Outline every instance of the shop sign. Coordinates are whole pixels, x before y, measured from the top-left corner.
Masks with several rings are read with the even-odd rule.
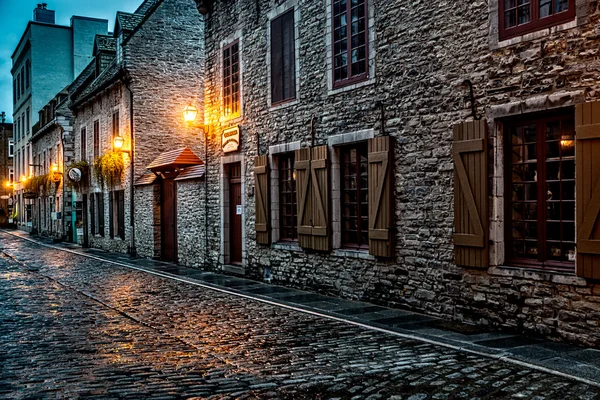
[[[235,126],[237,127],[230,128],[223,131],[222,138],[222,148],[224,153],[236,151],[239,149],[240,139],[240,130],[239,126]]]
[[[68,178],[73,182],[77,183],[81,181],[83,173],[82,172],[79,168],[70,168],[67,174]]]

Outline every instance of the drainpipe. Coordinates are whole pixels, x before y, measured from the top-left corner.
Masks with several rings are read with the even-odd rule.
[[[209,251],[208,228],[208,173],[208,127],[206,124],[204,127],[204,153],[205,173],[204,178],[205,200],[205,251],[204,270],[207,270]]]
[[[130,86],[131,81],[128,78],[127,80],[122,77],[120,79],[127,89],[129,93],[130,110],[129,114],[130,134],[131,149],[130,156],[130,230],[131,234],[130,249],[130,255],[135,257],[136,253],[135,238],[135,221],[134,216],[135,212],[134,189],[134,179],[135,175],[134,161],[135,147],[134,124],[133,116],[134,114],[133,92]]]

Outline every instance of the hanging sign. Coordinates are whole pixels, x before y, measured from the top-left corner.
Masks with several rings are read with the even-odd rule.
[[[68,171],[67,175],[70,180],[76,183],[80,182],[82,178],[82,171],[78,168],[70,168]]]
[[[235,126],[237,127],[230,128],[223,131],[222,138],[222,148],[224,153],[236,151],[239,149],[240,139],[240,130],[239,126]]]

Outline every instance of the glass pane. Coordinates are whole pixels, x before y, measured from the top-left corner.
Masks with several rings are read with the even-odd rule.
[[[546,140],[556,140],[560,139],[560,133],[561,135],[560,126],[560,121],[554,121],[546,123]]]
[[[525,184],[524,187],[525,196],[524,200],[537,200],[537,185],[536,183],[533,183],[529,184]]]
[[[512,162],[515,163],[520,163],[524,161],[524,146],[512,146]]]
[[[552,11],[552,0],[540,0],[539,12],[540,18],[542,18],[551,15]]]
[[[573,221],[574,221],[575,217],[575,203],[573,202],[565,202],[563,201],[561,206],[562,210],[562,220]]]
[[[549,260],[553,260],[560,261],[562,258],[562,254],[561,250],[560,243],[548,243],[547,246],[547,257]]]
[[[575,226],[574,222],[566,222],[562,224],[563,228],[563,235],[562,240],[565,241],[570,241],[574,242],[575,240]]]
[[[524,219],[523,210],[523,203],[520,203],[516,202],[518,203],[513,203],[512,208],[512,220],[518,221]]]
[[[512,187],[512,200],[515,201],[523,201],[524,199],[524,189],[523,184],[513,184]]]
[[[546,148],[546,153],[547,151],[546,158],[547,160],[556,159],[558,159],[560,155],[560,142],[558,141],[553,141],[555,142],[551,142],[547,143]]]
[[[562,200],[574,200],[575,198],[575,182],[563,182],[562,185]]]
[[[557,13],[568,10],[568,0],[555,0],[555,13]]]
[[[537,203],[526,203],[524,204],[525,210],[525,218],[529,220],[537,220]]]
[[[524,157],[526,161],[536,161],[537,159],[537,145],[535,144],[529,144],[524,146],[525,152]]]
[[[559,174],[560,166],[560,162],[548,162],[546,165],[546,179],[551,181],[558,180],[560,179]]]
[[[513,257],[519,258],[523,258],[524,256],[524,242],[519,240],[515,241],[513,241]]]
[[[505,29],[509,28],[514,27],[517,25],[516,9],[512,9],[514,10],[507,11],[505,12],[504,21],[504,25]]]
[[[512,227],[512,237],[515,239],[520,239],[524,238],[525,234],[524,233],[524,223],[522,222],[513,222]]]
[[[569,244],[563,243],[562,247],[563,257],[564,257],[566,261],[571,261],[571,262],[575,261],[576,258],[574,246],[573,244]]]
[[[526,6],[522,6],[518,7],[518,24],[521,25],[530,22],[530,6],[528,5],[524,5]]]
[[[560,220],[560,202],[548,202],[546,208],[546,219],[549,220],[553,220],[557,221]]]
[[[528,143],[534,143],[538,140],[537,139],[536,125],[531,125],[523,127],[524,133],[525,142]]]
[[[558,182],[551,182],[546,184],[546,200],[550,201],[551,200],[560,200],[560,183]]]
[[[521,127],[512,127],[511,130],[512,143],[515,144],[522,144],[523,142],[522,129]]]
[[[563,161],[561,164],[560,174],[560,178],[563,179],[574,179],[575,175],[575,166],[573,161]]]
[[[561,156],[564,157],[572,157],[574,156],[575,146],[575,142],[573,133],[563,133],[561,137],[560,144]]]
[[[525,167],[525,181],[537,181],[537,164],[526,164]]]
[[[516,6],[516,0],[504,0],[504,5],[505,9],[515,8]]]
[[[526,241],[526,252],[525,257],[535,259],[539,258],[538,257],[538,251],[537,242],[532,242],[528,241],[527,243]]]
[[[537,222],[526,222],[525,225],[525,238],[528,239],[537,239],[538,235]]]

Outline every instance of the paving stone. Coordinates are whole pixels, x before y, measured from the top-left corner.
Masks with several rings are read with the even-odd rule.
[[[0,233],[0,249],[12,257],[0,257],[0,397],[10,399],[41,398],[160,398],[265,399],[368,398],[435,399],[533,397],[548,399],[596,399],[597,388],[560,377],[500,361],[400,337],[219,292],[206,288],[34,245]],[[208,278],[214,281],[241,282],[241,280]],[[28,270],[31,262],[38,266],[38,271]]]

